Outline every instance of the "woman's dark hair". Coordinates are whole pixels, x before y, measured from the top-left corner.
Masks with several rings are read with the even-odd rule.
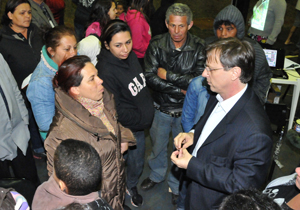
[[[128,6],[126,2],[122,0],[117,0],[116,2],[115,0],[116,6],[117,8],[118,5],[122,5],[123,6],[124,12],[128,12],[127,11]]]
[[[97,0],[93,5],[92,10],[90,14],[89,21],[89,25],[93,23],[94,22],[99,22],[101,30],[105,27],[110,20],[110,16],[108,14],[109,11],[112,6],[113,0]]]
[[[60,40],[65,36],[74,36],[76,40],[76,35],[74,30],[70,28],[63,25],[60,25],[53,28],[50,28],[44,29],[44,35],[43,37],[46,48],[51,47],[55,52],[56,48],[60,45]],[[51,57],[49,52],[47,51],[48,56]]]
[[[150,11],[150,7],[149,0],[132,0],[131,5],[131,9],[134,9],[142,13],[149,24]]]
[[[91,62],[90,58],[84,55],[79,55],[81,56],[75,56],[68,59],[62,63],[53,79],[53,84],[54,88],[58,88],[59,87],[64,91],[68,93],[71,87],[78,87],[81,83],[83,77],[81,74],[81,70],[85,67],[86,63]]]
[[[10,26],[12,22],[12,20],[8,17],[7,13],[8,15],[9,12],[14,13],[15,10],[17,6],[21,5],[19,4],[27,3],[31,6],[30,2],[27,0],[8,0],[7,5],[6,3],[5,11],[2,17],[1,24],[3,25]]]
[[[131,35],[130,27],[125,22],[121,20],[116,19],[111,21],[107,24],[107,25],[103,30],[100,39],[102,44],[102,48],[105,49],[105,44],[106,42],[108,46],[111,41],[113,36],[118,33],[120,32],[124,32],[128,31],[130,34]]]

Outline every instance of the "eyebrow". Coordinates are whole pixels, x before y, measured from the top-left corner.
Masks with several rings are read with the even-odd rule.
[[[116,42],[118,43],[114,43],[114,45],[119,44],[124,44],[120,42]],[[129,39],[126,41],[125,42],[125,43],[132,40],[132,39],[133,38]]]

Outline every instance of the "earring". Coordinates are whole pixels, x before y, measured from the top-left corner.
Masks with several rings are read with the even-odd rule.
[[[52,54],[51,57],[54,57],[54,54]]]

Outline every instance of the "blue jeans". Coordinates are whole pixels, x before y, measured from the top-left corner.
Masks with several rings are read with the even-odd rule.
[[[145,146],[145,136],[144,131],[138,131],[133,133],[136,139],[136,146],[129,147],[128,151],[127,152],[124,157],[126,159],[127,167],[127,188],[130,189],[136,186],[138,182],[139,178],[142,173],[144,164]]]
[[[149,166],[151,171],[149,178],[153,181],[158,183],[164,181],[167,170],[169,157],[168,152],[169,135],[172,129],[172,135],[174,139],[182,130],[181,121],[181,117],[176,118],[169,115],[161,112],[155,109],[154,119],[150,130],[150,134],[152,141],[152,151],[148,159]],[[178,195],[179,191],[179,183],[178,176],[177,178],[179,169],[172,163],[171,166],[171,170],[168,176],[168,184],[172,191],[172,193]]]

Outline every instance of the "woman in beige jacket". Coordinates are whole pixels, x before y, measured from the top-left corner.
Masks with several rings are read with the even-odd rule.
[[[115,106],[113,95],[106,91],[102,85],[103,81],[97,76],[98,72],[87,56],[76,56],[67,60],[62,64],[53,80],[53,84],[55,89],[55,99],[56,113],[53,119],[48,136],[45,141],[45,148],[47,151],[47,156],[48,160],[47,165],[49,176],[53,171],[53,156],[56,148],[62,141],[70,138],[87,142],[96,149],[100,156],[102,164],[102,176],[101,195],[115,210],[119,210],[123,209],[123,205],[125,193],[125,185],[124,162],[122,153],[126,151],[128,147],[135,144],[135,140],[133,135],[129,129],[124,128],[121,124],[117,122]]]

